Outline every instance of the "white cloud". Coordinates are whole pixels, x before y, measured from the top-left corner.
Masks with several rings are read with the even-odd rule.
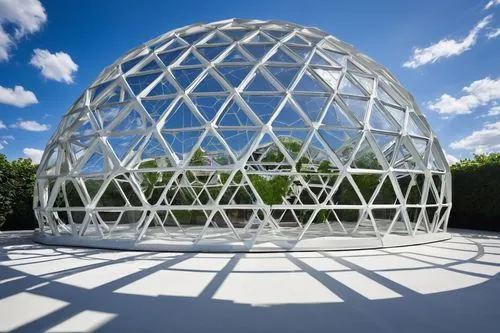
[[[47,131],[50,127],[49,125],[45,124],[41,124],[36,121],[32,120],[21,120],[16,123],[9,126],[15,128],[24,129],[22,130],[38,132]]]
[[[447,159],[449,165],[452,165],[458,163],[460,160],[456,157],[454,155],[450,154],[445,151],[444,151],[446,159]]]
[[[78,70],[78,66],[67,53],[61,52],[51,53],[47,50],[35,49],[30,62],[33,66],[41,70],[42,75],[46,78],[60,82],[71,83],[73,82],[73,74]]]
[[[488,31],[486,35],[488,39],[492,39],[497,37],[500,36],[500,28],[495,28],[497,29],[493,29],[489,31]]]
[[[9,51],[15,44],[17,40],[28,34],[34,33],[40,30],[42,25],[47,21],[47,16],[44,8],[39,0],[0,0],[0,61],[5,61],[9,59]],[[7,27],[13,31],[13,33],[9,33],[4,29]]]
[[[39,103],[34,93],[28,90],[26,90],[21,86],[15,86],[14,89],[0,86],[0,104],[6,104],[16,106],[21,108],[29,105]]]
[[[487,116],[496,116],[500,115],[500,106],[493,106],[488,112]]]
[[[0,129],[6,129],[7,128],[1,119],[0,121]]]
[[[416,68],[429,63],[434,63],[440,59],[459,55],[468,50],[475,45],[479,33],[492,21],[492,15],[489,15],[480,21],[468,34],[468,35],[461,40],[447,39],[443,39],[436,43],[426,48],[415,48],[413,54],[410,59],[403,64],[403,67],[412,68]]]
[[[441,114],[446,115],[450,115],[467,114],[472,113],[472,109],[479,106],[479,102],[476,97],[468,95],[456,98],[447,94],[443,94],[443,95],[434,101],[428,104],[429,109],[436,111]]]
[[[484,9],[487,10],[495,6],[500,4],[500,0],[490,0],[486,5]]]
[[[12,46],[13,42],[10,37],[3,29],[1,25],[0,26],[0,61],[6,60],[10,57],[8,52],[10,47]]]
[[[493,123],[488,123],[484,124],[483,128],[479,130],[473,132],[469,135],[457,141],[451,143],[450,147],[454,149],[462,149],[474,151],[477,154],[487,153],[496,151],[500,151],[500,121]]]
[[[39,164],[42,157],[44,151],[39,149],[31,148],[24,148],[23,151],[25,157],[27,158],[31,158],[34,164]]]
[[[469,86],[467,86],[462,89],[466,94],[458,98],[456,98],[447,94],[444,94],[434,101],[428,103],[429,109],[433,110],[443,115],[452,115],[469,114],[473,112],[473,110],[479,106],[486,105],[499,99],[500,99],[500,78],[492,79],[489,77],[472,82]]]

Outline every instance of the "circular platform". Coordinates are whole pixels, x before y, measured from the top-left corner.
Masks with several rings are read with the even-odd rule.
[[[35,231],[33,238],[37,242],[49,245],[61,245],[83,247],[128,250],[156,251],[197,252],[277,252],[300,251],[321,251],[367,249],[392,247],[423,244],[446,240],[451,238],[450,234],[444,232],[434,233],[417,232],[414,236],[410,236],[406,233],[396,233],[379,237],[371,230],[361,230],[349,235],[340,232],[336,233],[329,232],[326,226],[315,225],[301,238],[302,228],[282,228],[278,231],[274,230],[264,230],[259,233],[259,241],[255,241],[255,233],[238,228],[232,230],[228,228],[218,228],[205,233],[204,238],[198,238],[202,230],[202,226],[194,226],[180,231],[174,227],[165,229],[155,228],[150,228],[149,233],[139,241],[135,240],[135,230],[128,228],[115,230],[111,237],[103,238],[96,230],[89,230],[85,237],[75,237],[71,235],[60,234],[56,236]]]
[[[0,232],[0,332],[135,332],[167,330],[186,333],[207,330],[218,332],[324,332],[334,327],[340,331],[371,332],[498,332],[498,320],[500,276],[500,233],[450,230],[452,240],[431,244],[385,249],[328,252],[324,251],[295,253],[183,253],[124,251],[40,245],[32,242],[32,232]]]

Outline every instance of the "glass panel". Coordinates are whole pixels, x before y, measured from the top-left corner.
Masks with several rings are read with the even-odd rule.
[[[125,157],[127,153],[133,146],[137,144],[138,140],[141,137],[138,135],[129,135],[131,136],[126,136],[108,137],[108,141],[117,157],[121,160]]]
[[[94,131],[94,130],[87,113],[85,111],[79,118],[75,123],[72,130],[71,131],[71,136],[73,137],[78,136],[89,135],[95,132]]]
[[[420,165],[417,165],[415,160],[411,152],[406,145],[406,143],[402,140],[398,151],[397,154],[394,165],[394,168],[405,169],[413,170],[416,169],[422,169]]]
[[[322,125],[332,126],[349,127],[353,128],[360,127],[359,123],[355,122],[348,117],[338,103],[335,100],[328,108],[322,121]]]
[[[345,164],[349,160],[353,153],[355,148],[361,137],[361,131],[352,129],[320,129],[319,132],[321,136],[329,146],[336,154],[341,161]]]
[[[129,99],[129,94],[119,85],[117,85],[111,90],[99,101],[98,105],[101,106],[106,104],[110,104],[115,103],[128,101]]]
[[[105,168],[104,157],[100,154],[96,152],[94,152],[80,170],[80,173],[86,174],[91,173],[95,173],[104,172]]]
[[[382,167],[379,162],[373,149],[366,138],[365,138],[359,148],[351,165],[351,167],[355,168],[370,169],[375,169],[379,170],[383,168]]]
[[[305,47],[293,46],[289,45],[288,48],[292,50],[295,54],[299,55],[302,59],[306,59],[309,55],[312,50],[313,49],[309,47]]]
[[[252,130],[220,130],[219,132],[231,149],[235,156],[239,159],[244,155],[252,143],[256,136],[256,132]]]
[[[200,65],[201,63],[197,56],[191,51],[182,61],[180,64],[181,66],[196,65]]]
[[[167,156],[167,153],[165,149],[161,144],[156,137],[157,136],[152,136],[144,148],[141,155],[142,159],[154,158],[163,157]]]
[[[90,89],[91,99],[92,103],[107,87],[111,86],[109,85],[115,81],[109,81],[104,83],[103,83]]]
[[[190,165],[196,166],[207,165],[213,166],[233,164],[234,162],[232,158],[227,150],[218,138],[213,135],[207,135],[202,142],[199,149],[195,153],[192,159]]]
[[[378,147],[386,159],[388,163],[391,163],[392,158],[394,154],[396,142],[397,142],[397,136],[383,134],[373,133],[373,136]]]
[[[170,51],[163,53],[158,54],[159,59],[166,65],[164,66],[168,66],[178,59],[181,54],[187,49],[185,48],[181,48],[183,49],[179,49]]]
[[[253,79],[250,82],[245,88],[245,91],[263,91],[261,92],[275,91],[277,90],[275,86],[270,83],[260,71],[257,71],[254,75]]]
[[[198,97],[190,97],[197,108],[208,121],[212,120],[226,99],[226,96],[202,96]]]
[[[181,160],[185,159],[192,150],[194,146],[198,140],[202,132],[201,130],[191,131],[168,131],[162,130],[162,134],[165,140],[169,145],[178,158]]]
[[[317,65],[322,65],[329,66],[330,64],[320,55],[316,52],[315,52],[310,61],[310,64]]]
[[[423,136],[427,136],[427,134],[423,129],[424,127],[416,115],[412,112],[409,114],[408,125],[408,133],[411,135]]]
[[[282,98],[281,96],[244,96],[244,99],[254,113],[260,118],[263,123],[267,123],[273,114],[276,109]]]
[[[352,73],[353,76],[357,82],[359,82],[368,93],[371,94],[373,90],[374,80],[373,78],[370,78],[359,75],[355,73]]]
[[[225,67],[220,66],[222,67],[217,67],[217,69],[225,79],[235,87],[238,87],[240,84],[246,77],[252,68],[252,66],[223,66]]]
[[[105,128],[117,117],[120,112],[122,112],[125,107],[123,104],[122,105],[106,106],[108,107],[99,108],[94,111],[94,114],[97,121],[101,128]]]
[[[217,46],[215,47],[199,47],[198,46],[197,51],[208,60],[211,61],[213,60],[221,54],[227,47],[228,46]]]
[[[352,114],[362,123],[364,122],[364,119],[367,109],[368,102],[365,100],[356,99],[345,96],[341,96],[344,102],[347,107],[347,110]]]
[[[168,45],[165,49],[166,50],[173,50],[182,47],[186,47],[185,43],[181,42],[177,39],[176,39],[172,41],[172,43]]]
[[[177,93],[177,90],[168,79],[167,77],[163,77],[161,81],[151,90],[147,96],[150,96],[165,95]]]
[[[344,76],[339,86],[339,92],[343,94],[347,94],[357,96],[365,96],[365,93],[361,91],[361,89],[354,84],[347,76]]]
[[[413,144],[415,148],[419,154],[422,159],[424,159],[425,154],[427,147],[427,140],[419,138],[410,137]]]
[[[151,117],[157,122],[169,106],[173,100],[175,98],[166,98],[164,99],[146,100],[142,99],[142,104]]]
[[[310,43],[306,41],[302,38],[296,35],[294,36],[285,43],[287,43],[301,45],[308,46],[309,44]]]
[[[284,88],[288,88],[295,78],[300,69],[299,67],[283,67],[267,66],[266,68],[272,73],[277,80],[281,83]]]
[[[155,80],[160,74],[161,73],[153,73],[151,74],[142,75],[136,76],[131,76],[126,78],[126,80],[131,88],[135,95],[137,95],[141,92]]]
[[[290,156],[294,159],[297,157],[306,139],[308,132],[307,130],[298,130],[275,130],[274,133],[283,145],[287,151]]]
[[[428,166],[431,170],[444,171],[445,171],[445,163],[442,159],[440,154],[439,154],[437,146],[433,143],[430,153],[429,157]]]
[[[192,44],[200,40],[201,39],[206,35],[207,31],[201,31],[203,32],[199,32],[182,36],[180,37],[190,44]]]
[[[230,43],[231,41],[231,39],[222,34],[218,32],[217,32],[204,43],[206,44],[213,44],[226,43]]]
[[[373,104],[371,114],[370,123],[373,128],[378,129],[396,132],[400,130],[399,125],[395,123],[392,119],[387,116],[384,111],[381,110],[377,104]]]
[[[377,96],[380,100],[390,104],[399,105],[396,101],[396,100],[391,97],[381,86],[382,85],[378,85],[377,90]]]
[[[127,72],[140,62],[142,60],[146,57],[144,56],[140,56],[140,57],[130,60],[127,61],[121,64],[122,72],[125,73]]]
[[[254,36],[250,38],[247,42],[257,43],[274,42],[273,39],[265,35],[264,33],[260,32]]]
[[[273,126],[278,127],[300,127],[304,128],[308,126],[297,112],[293,106],[288,102],[287,102],[273,122]]]
[[[353,63],[352,61],[348,60],[347,61],[347,68],[351,73],[351,71],[355,71],[363,73],[363,69],[362,71],[361,68]]]
[[[131,110],[127,115],[119,124],[119,125],[113,128],[113,132],[118,132],[134,130],[145,129],[146,127],[146,122],[144,118],[135,110]]]
[[[342,53],[337,52],[326,49],[323,49],[323,50],[326,54],[332,60],[340,66],[345,66],[347,61],[347,55]]]
[[[237,48],[234,48],[233,50],[229,52],[227,56],[224,58],[223,62],[229,62],[227,63],[234,62],[249,62],[250,60],[245,57]]]
[[[153,50],[156,50],[162,47],[172,40],[170,38],[166,39],[160,38],[160,40],[158,40],[149,45],[148,47]]]
[[[400,109],[398,109],[388,105],[384,105],[384,109],[388,111],[393,118],[397,121],[400,126],[401,127],[402,127],[404,123],[405,111]]]
[[[225,109],[222,114],[219,118],[217,122],[218,126],[254,126],[256,125],[249,117],[245,111],[241,108],[239,104],[234,101],[232,101]]]
[[[250,32],[250,30],[242,29],[230,29],[226,30],[223,30],[221,31],[235,41],[238,41],[244,37],[244,36]]]
[[[256,45],[251,45],[247,44],[243,46],[254,58],[259,60],[267,54],[273,46],[272,44],[270,45],[260,45],[262,44]]]
[[[148,63],[141,67],[140,72],[143,72],[153,70],[160,70],[160,67],[156,61],[156,60],[153,59]]]
[[[267,60],[271,62],[288,63],[295,63],[297,62],[284,51],[282,49],[278,49],[275,54],[271,56],[271,57]]]
[[[281,38],[289,33],[289,31],[273,30],[266,30],[266,33],[277,39],[281,39]]]
[[[294,89],[294,91],[313,92],[328,92],[328,90],[324,87],[325,86],[321,83],[314,77],[308,72],[305,72],[301,79],[300,80],[297,84]]]
[[[318,121],[321,112],[327,100],[327,97],[320,96],[298,95],[294,95],[293,99],[298,103],[304,113],[309,116],[312,122]]]
[[[194,90],[196,92],[218,92],[225,91],[225,88],[209,73],[207,73],[207,74],[202,80],[196,87]]]
[[[192,69],[180,69],[174,70],[172,71],[175,78],[182,88],[185,89],[195,80],[202,71],[202,69],[194,68],[190,68]]]
[[[171,112],[168,116],[165,122],[164,129],[168,130],[171,129],[183,129],[193,127],[197,127],[201,126],[201,123],[185,103],[182,100]]]

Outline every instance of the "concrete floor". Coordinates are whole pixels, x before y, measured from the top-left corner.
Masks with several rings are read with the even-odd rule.
[[[30,233],[0,233],[0,332],[283,332],[452,332],[495,332],[500,330],[500,233],[491,233],[454,230],[452,240],[432,244],[388,249],[331,252],[236,254],[212,254],[133,252],[46,246],[32,243]]]

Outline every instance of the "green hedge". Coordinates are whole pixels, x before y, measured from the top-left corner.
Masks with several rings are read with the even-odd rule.
[[[495,154],[475,155],[474,159],[470,159],[463,160],[451,167],[452,173],[452,200],[453,206],[450,217],[449,224],[450,227],[500,231],[500,152]]]
[[[0,230],[22,230],[33,229],[37,224],[32,207],[35,176],[37,166],[33,165],[31,159],[20,159],[9,162],[4,154],[0,154]]]

